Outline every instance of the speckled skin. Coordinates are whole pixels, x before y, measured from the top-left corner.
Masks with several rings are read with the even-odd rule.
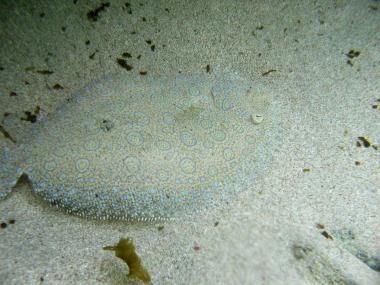
[[[259,173],[266,168],[270,159],[271,145],[275,135],[269,99],[268,95],[255,93],[251,83],[234,75],[215,77],[207,76],[179,76],[171,78],[114,74],[97,81],[72,96],[70,102],[38,123],[25,141],[15,151],[4,148],[2,162],[2,185],[3,197],[21,174],[26,174],[31,182],[34,192],[49,202],[72,213],[96,218],[149,219],[163,219],[186,215],[230,199],[235,194],[251,186]],[[264,116],[264,120],[255,120],[256,115]]]

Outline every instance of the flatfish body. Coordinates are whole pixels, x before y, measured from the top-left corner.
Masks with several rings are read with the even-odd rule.
[[[270,162],[272,142],[275,138],[274,116],[269,96],[255,91],[252,83],[235,75],[213,76],[198,75],[190,76],[179,75],[171,77],[137,76],[133,77],[123,74],[112,74],[94,82],[72,96],[64,106],[35,124],[33,130],[16,147],[3,142],[0,160],[2,169],[0,196],[5,197],[22,173],[27,175],[34,192],[50,203],[78,215],[94,218],[123,219],[164,219],[186,216],[230,200],[243,190],[251,189],[258,175],[262,174]]]

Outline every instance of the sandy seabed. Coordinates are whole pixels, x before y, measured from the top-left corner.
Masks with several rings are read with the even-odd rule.
[[[140,284],[127,278],[128,268],[110,252],[102,250],[103,246],[116,244],[121,237],[132,237],[144,265],[150,273],[153,284],[380,284],[380,152],[380,1],[127,1],[73,1],[26,1],[0,1],[0,105],[1,127],[16,141],[39,120],[63,104],[70,95],[94,80],[111,72],[164,75],[234,72],[254,82],[258,89],[274,96],[275,114],[281,123],[283,134],[281,146],[273,150],[276,154],[271,165],[257,183],[225,207],[211,209],[183,221],[136,222],[98,221],[71,216],[44,203],[32,191],[28,183],[20,182],[8,198],[0,202],[0,284]]]

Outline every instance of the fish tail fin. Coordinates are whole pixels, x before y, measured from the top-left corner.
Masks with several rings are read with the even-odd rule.
[[[18,161],[16,157],[16,146],[13,144],[7,142],[9,141],[0,138],[0,200],[4,199],[12,190],[12,188],[16,185],[18,180],[22,174],[21,170],[18,166]]]

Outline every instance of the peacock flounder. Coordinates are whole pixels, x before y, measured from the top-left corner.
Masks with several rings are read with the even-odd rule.
[[[79,92],[74,94],[66,104],[34,125],[32,131],[14,145],[5,138],[1,139],[2,149],[0,160],[1,173],[0,197],[4,198],[11,190],[21,175],[25,174],[31,183],[34,192],[50,203],[78,215],[97,218],[122,219],[163,219],[187,215],[214,205],[222,204],[240,192],[251,187],[257,177],[267,166],[271,156],[271,144],[275,137],[271,101],[268,95],[255,92],[252,83],[235,75],[215,76],[187,76],[179,75],[171,77],[136,76],[113,74],[94,82]]]

